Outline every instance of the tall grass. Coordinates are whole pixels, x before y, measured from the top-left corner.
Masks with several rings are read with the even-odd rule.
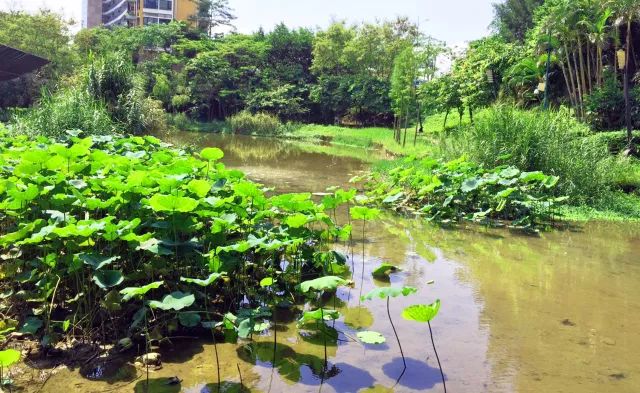
[[[610,154],[606,145],[595,139],[586,137],[590,134],[589,128],[575,120],[567,110],[551,111],[522,111],[509,106],[497,106],[487,110],[482,117],[478,119],[474,125],[460,128],[457,132],[443,137],[441,148],[444,155],[453,158],[466,154],[471,159],[488,167],[503,164],[510,164],[526,171],[541,171],[561,177],[558,192],[571,197],[572,204],[593,203],[600,201],[609,194],[612,188],[612,180],[622,168],[621,164]]]
[[[15,117],[15,129],[18,133],[43,135],[51,137],[58,137],[68,130],[82,130],[89,134],[109,134],[117,130],[117,126],[110,116],[104,103],[96,100],[83,90],[72,87],[63,89],[54,94],[45,94],[36,108]]]
[[[101,58],[92,59],[87,66],[79,70],[73,77],[66,81],[53,93],[45,92],[36,107],[22,114],[15,116],[16,125],[14,129],[18,132],[56,137],[68,130],[81,130],[90,135],[111,133],[116,132],[139,134],[147,130],[163,129],[167,127],[167,117],[160,102],[145,96],[140,81],[136,78],[132,62],[121,54],[115,53]]]
[[[282,123],[280,121],[276,116],[265,113],[259,113],[253,114],[248,111],[242,111],[229,118],[228,120],[231,131],[236,134],[276,135],[281,132]]]

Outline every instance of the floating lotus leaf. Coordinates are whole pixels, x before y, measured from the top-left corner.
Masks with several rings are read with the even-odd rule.
[[[382,264],[372,271],[372,275],[377,278],[388,278],[390,273],[397,271],[399,269],[395,266],[387,263],[382,263]]]
[[[372,344],[376,345],[385,343],[386,341],[385,337],[380,333],[372,331],[361,331],[363,332],[358,332],[356,335],[363,343],[368,344]]]

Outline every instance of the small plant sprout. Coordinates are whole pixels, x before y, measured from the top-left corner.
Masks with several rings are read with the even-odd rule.
[[[396,329],[393,323],[391,316],[389,302],[390,304],[390,297],[407,296],[417,292],[417,288],[406,286],[402,287],[385,287],[377,288],[371,291],[360,299],[363,300],[372,300],[376,298],[382,299],[386,299],[386,304],[387,314],[400,350],[404,367],[400,377],[400,379],[406,370],[406,361],[399,337]]]
[[[423,323],[427,323],[429,328],[430,336],[431,341],[438,365],[440,370],[444,391],[445,393],[447,392],[445,378],[439,357],[436,348],[433,336],[433,334],[430,322],[438,314],[441,304],[439,299],[433,303],[428,305],[420,304],[411,306],[404,309],[402,313],[403,318],[407,320]]]

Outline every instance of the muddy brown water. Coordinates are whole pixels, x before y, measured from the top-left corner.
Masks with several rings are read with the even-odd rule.
[[[432,325],[449,392],[640,392],[640,225],[625,223],[590,223],[567,230],[550,232],[537,236],[475,227],[446,230],[420,221],[389,216],[368,227],[364,244],[358,230],[354,230],[356,245],[348,263],[354,266],[356,287],[341,289],[332,304],[343,314],[334,327],[345,334],[328,346],[329,370],[322,374],[324,345],[299,335],[293,323],[279,325],[275,363],[272,331],[256,338],[254,343],[218,344],[223,391],[288,392],[441,392],[443,388],[426,326],[402,320],[400,311],[408,305],[442,300],[442,309]],[[175,143],[189,143],[199,147],[214,146],[224,149],[226,166],[243,170],[249,177],[281,192],[323,192],[329,186],[347,186],[348,179],[368,168],[361,160],[317,152],[317,146],[303,146],[267,139],[182,133],[166,139]],[[173,349],[163,353],[163,369],[150,373],[152,392],[218,392],[215,356],[211,341],[176,341]],[[95,381],[82,376],[78,370],[57,369],[52,375],[36,370],[20,370],[33,381],[31,390],[51,392],[143,392],[145,374],[127,365],[103,379],[100,369],[94,371]],[[416,295],[391,300],[392,313],[407,360],[407,371],[398,382],[403,363],[386,314],[385,301],[360,302],[359,295],[381,285],[411,285],[420,289]],[[382,346],[364,346],[349,339],[360,329],[379,331],[388,339]],[[372,280],[370,271],[383,261],[400,266],[403,270],[392,275],[389,283]],[[167,385],[169,376],[181,378],[180,385]],[[359,156],[376,153],[359,151]],[[364,262],[364,279],[360,276]]]

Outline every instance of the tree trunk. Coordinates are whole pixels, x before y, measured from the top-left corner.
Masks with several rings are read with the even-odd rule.
[[[603,54],[602,52],[602,48],[600,44],[598,44],[598,48],[597,52],[598,52],[597,56],[598,64],[598,86],[602,86],[603,84],[603,63],[602,58]]]
[[[566,66],[565,68],[564,62],[561,61],[560,64],[562,72],[565,82],[569,96],[571,106],[575,108],[575,97],[571,87],[567,73]]]
[[[409,117],[408,112],[406,116],[405,115],[404,130],[404,135],[402,143],[403,150],[405,148],[406,144],[407,135],[408,129],[407,131],[408,125],[408,121]]]
[[[579,117],[579,106],[578,101],[577,90],[575,85],[575,81],[573,73],[573,69],[570,58],[570,54],[567,47],[566,42],[564,44],[565,54],[567,62],[567,69],[568,69],[570,85],[568,85],[573,93],[574,97],[574,109],[576,112],[577,117]]]
[[[472,125],[474,125],[473,110],[471,106],[469,104],[468,108],[469,112],[469,116],[471,124]]]
[[[580,65],[580,74],[582,86],[582,92],[583,98],[587,95],[589,91],[587,88],[586,78],[585,71],[585,64],[583,50],[582,42],[579,34],[578,37],[578,54]]]
[[[450,109],[448,108],[447,108],[444,121],[443,127],[443,131],[446,130],[446,126],[449,113],[450,113]]]
[[[583,93],[579,72],[579,66],[575,51],[574,53],[573,51],[572,55],[575,68],[574,69],[576,80],[577,91],[578,101],[577,99],[578,105],[578,116],[581,120],[583,118],[582,113],[583,115],[583,110],[582,112],[583,106]]]
[[[625,110],[625,120],[627,131],[627,137],[628,149],[630,153],[634,153],[633,139],[631,117],[631,108],[629,88],[630,57],[631,37],[631,18],[627,22],[626,49],[625,63],[624,76],[624,88]]]
[[[592,90],[592,59],[591,48],[589,44],[589,40],[587,38],[586,47],[586,52],[587,74],[587,79],[589,92],[593,91]]]

